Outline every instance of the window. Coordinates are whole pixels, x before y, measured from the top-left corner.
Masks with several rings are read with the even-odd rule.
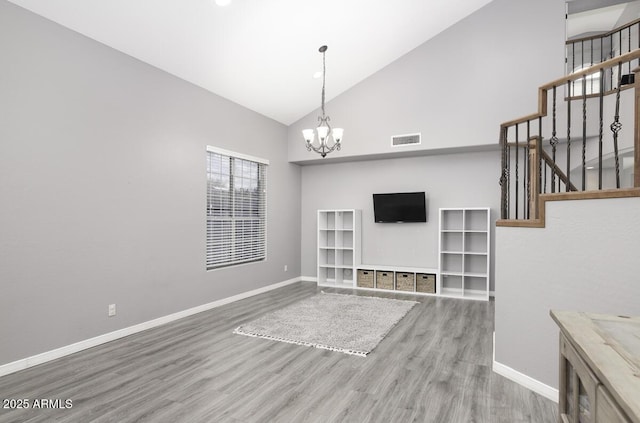
[[[269,161],[211,147],[207,147],[207,221],[206,262],[207,270],[266,259],[266,169]]]
[[[574,97],[585,95],[599,94],[601,89],[601,74],[599,71],[588,75],[583,79],[579,79],[573,82],[573,85],[571,89],[571,96]],[[577,66],[572,73],[578,72],[584,69],[591,67],[592,63],[586,63],[586,64]],[[611,74],[611,70],[607,70],[604,72]],[[617,84],[617,76],[616,78],[616,86]],[[584,87],[582,86],[584,81]],[[617,69],[615,73],[617,74]]]

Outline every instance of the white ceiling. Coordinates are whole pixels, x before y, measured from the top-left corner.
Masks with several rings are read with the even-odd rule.
[[[577,13],[570,14],[567,20],[566,34],[568,39],[612,31],[618,24],[628,4],[624,3],[584,11]]]
[[[220,7],[210,0],[9,0],[16,4],[80,33],[253,110],[288,125],[319,107],[320,103],[321,79],[312,79],[313,74],[322,69],[322,56],[317,50],[323,43],[327,45],[327,100],[333,98],[491,1],[487,0],[258,0],[233,0],[229,6]]]

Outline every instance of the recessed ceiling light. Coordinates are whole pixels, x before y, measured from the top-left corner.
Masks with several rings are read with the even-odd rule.
[[[319,79],[322,75],[322,71],[318,71],[314,73],[313,76],[314,79]]]
[[[230,4],[231,0],[215,0],[215,3],[219,6],[228,6],[226,5]]]

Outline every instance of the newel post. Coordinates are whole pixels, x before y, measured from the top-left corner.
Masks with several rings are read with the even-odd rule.
[[[530,164],[529,183],[529,209],[531,214],[533,214],[533,219],[539,219],[539,206],[538,208],[540,190],[539,186],[540,180],[540,163],[539,152],[541,144],[541,137],[537,136],[530,139],[528,143],[528,159]]]

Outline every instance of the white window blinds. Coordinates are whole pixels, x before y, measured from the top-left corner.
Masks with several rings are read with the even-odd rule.
[[[266,259],[266,190],[268,161],[215,148],[207,147],[207,228],[206,265],[208,270],[242,263]]]

